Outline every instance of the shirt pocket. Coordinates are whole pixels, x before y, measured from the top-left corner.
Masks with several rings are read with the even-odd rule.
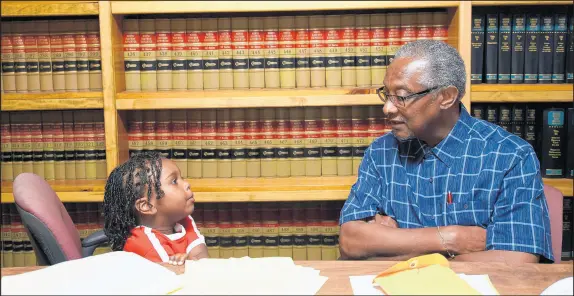
[[[447,221],[448,225],[473,226],[479,226],[486,228],[489,222],[491,216],[489,207],[486,201],[478,200],[473,201],[461,201],[446,205],[446,209]]]

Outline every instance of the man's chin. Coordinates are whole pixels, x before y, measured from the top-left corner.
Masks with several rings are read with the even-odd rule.
[[[416,139],[416,138],[412,133],[407,135],[405,135],[401,133],[397,133],[394,131],[392,131],[392,133],[397,140],[401,142],[405,142],[410,141]]]

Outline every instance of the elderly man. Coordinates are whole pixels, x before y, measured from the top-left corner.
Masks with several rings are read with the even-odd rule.
[[[427,253],[441,253],[451,259],[463,261],[500,261],[517,263],[526,262],[553,261],[548,210],[537,158],[533,149],[527,142],[495,125],[471,117],[460,101],[465,93],[466,74],[463,61],[455,49],[443,42],[428,40],[411,42],[399,49],[389,67],[378,95],[384,103],[383,110],[393,131],[375,140],[366,151],[360,167],[358,177],[341,212],[340,248],[342,259],[380,258],[386,260],[402,260]]]

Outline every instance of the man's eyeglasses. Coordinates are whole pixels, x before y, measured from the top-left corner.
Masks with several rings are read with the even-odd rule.
[[[385,103],[389,100],[396,106],[400,107],[404,107],[407,100],[419,97],[419,98],[424,96],[442,87],[434,87],[417,93],[406,96],[403,96],[391,95],[386,92],[386,90],[385,86],[383,86],[377,89],[377,93],[382,102]]]

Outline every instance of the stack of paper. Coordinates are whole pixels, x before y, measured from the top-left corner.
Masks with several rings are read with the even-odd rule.
[[[181,277],[184,287],[174,294],[203,295],[315,295],[326,281],[327,277],[319,275],[320,271],[312,268],[295,265],[292,259],[283,257],[261,258],[254,258],[244,257],[242,258],[220,259],[202,259],[198,261],[186,261],[185,272]]]
[[[95,295],[164,295],[181,288],[180,278],[173,272],[134,253],[122,252],[112,252],[104,254],[65,262],[35,271],[12,276],[4,276],[1,280],[1,295],[80,295],[84,294]]]

